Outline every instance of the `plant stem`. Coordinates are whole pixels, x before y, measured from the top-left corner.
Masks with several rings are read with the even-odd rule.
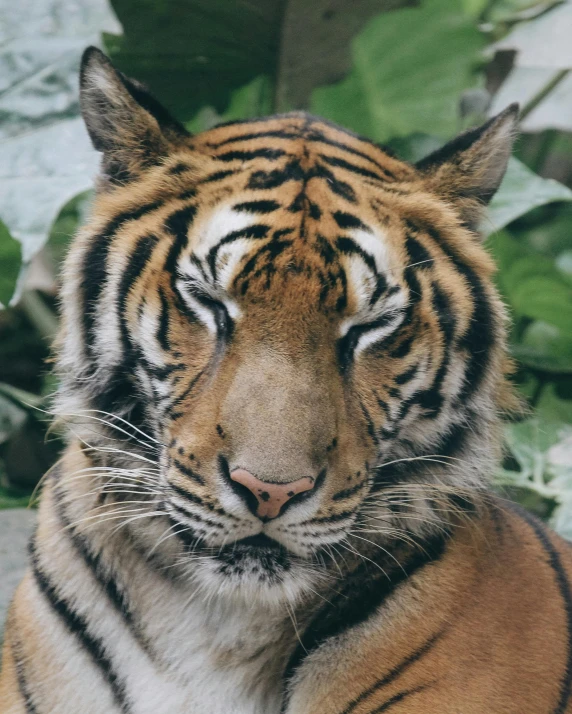
[[[29,319],[39,332],[43,338],[51,342],[55,336],[58,328],[58,323],[56,315],[46,304],[39,293],[36,291],[25,291],[21,298],[20,304]]]
[[[520,113],[520,122],[533,111],[540,103],[556,86],[562,82],[565,77],[569,74],[570,70],[568,69],[564,69],[557,72],[537,94],[527,103],[523,107]]]

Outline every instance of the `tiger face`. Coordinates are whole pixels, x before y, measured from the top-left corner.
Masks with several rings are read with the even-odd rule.
[[[493,195],[505,170],[515,118],[514,108],[458,139],[416,167],[394,158],[387,150],[317,118],[296,113],[221,126],[192,137],[138,85],[117,72],[99,51],[89,50],[81,76],[82,109],[94,146],[103,152],[103,168],[90,223],[74,243],[65,268],[59,362],[61,381],[59,413],[76,415],[75,433],[116,468],[138,470],[153,504],[195,564],[192,575],[208,588],[256,597],[295,599],[314,587],[343,557],[405,534],[421,535],[440,525],[439,511],[478,490],[496,453],[496,418],[505,398],[503,310],[491,282],[492,264],[474,232],[481,204]],[[105,449],[120,429],[129,444]],[[91,416],[85,432],[82,417]]]

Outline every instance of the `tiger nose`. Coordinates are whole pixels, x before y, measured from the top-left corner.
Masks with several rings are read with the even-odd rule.
[[[255,515],[264,520],[270,520],[280,515],[285,504],[298,494],[312,489],[315,484],[315,479],[311,477],[304,477],[291,482],[281,483],[264,482],[243,468],[239,468],[231,471],[230,478],[237,483],[242,485],[255,496],[257,503]]]

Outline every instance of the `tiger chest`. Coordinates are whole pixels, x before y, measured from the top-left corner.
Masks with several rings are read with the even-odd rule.
[[[127,674],[132,683],[130,690],[134,699],[133,714],[236,714],[279,714],[282,696],[282,673],[289,648],[284,648],[284,640],[289,639],[279,623],[257,608],[197,604],[189,606],[183,618],[178,621],[167,613],[163,613],[163,636],[157,635],[153,648],[158,662],[150,680],[141,676],[141,670],[135,669]]]

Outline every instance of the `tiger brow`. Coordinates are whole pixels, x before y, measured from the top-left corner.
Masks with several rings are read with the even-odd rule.
[[[232,143],[246,141],[259,138],[274,138],[295,139],[300,137],[299,133],[280,130],[272,130],[268,131],[254,132],[238,135],[239,136],[230,137],[220,142],[209,142],[208,147],[217,148]]]
[[[389,176],[393,176],[389,170],[383,166],[377,161],[364,152],[347,145],[342,142],[331,139],[316,131],[314,134],[310,134],[308,138],[312,142],[324,144],[335,147],[352,154],[360,157],[368,161],[374,165],[380,170]]]

